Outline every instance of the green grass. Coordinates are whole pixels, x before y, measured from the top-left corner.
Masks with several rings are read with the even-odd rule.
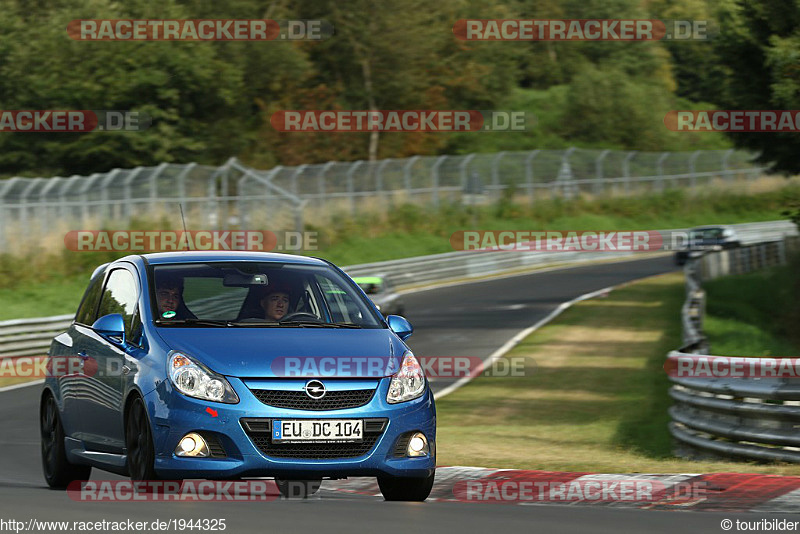
[[[800,337],[797,326],[798,315],[797,306],[800,288],[797,278],[800,267],[800,259],[796,259],[793,263],[787,266],[759,272],[717,279],[704,284],[707,297],[707,311],[704,326],[713,354],[727,356],[800,356]]]
[[[16,288],[8,288],[0,289],[0,320],[19,318],[37,317],[68,314],[74,314],[79,304],[89,279],[89,273],[70,277],[60,277],[46,283],[34,283],[21,285]]]
[[[504,358],[525,358],[525,377],[480,377],[437,402],[438,463],[442,465],[468,465],[509,468],[601,472],[679,472],[746,471],[782,474],[800,474],[800,466],[766,465],[719,462],[693,462],[672,458],[672,441],[668,431],[669,383],[662,367],[667,352],[680,346],[680,310],[684,297],[684,282],[681,274],[669,274],[631,284],[612,292],[608,297],[589,300],[575,306],[524,340]]]

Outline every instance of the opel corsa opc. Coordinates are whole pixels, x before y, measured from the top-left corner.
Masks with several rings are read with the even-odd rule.
[[[47,368],[70,371],[49,373],[41,397],[40,417],[44,476],[51,487],[64,488],[72,481],[87,480],[93,467],[129,476],[135,480],[275,478],[281,493],[300,484],[306,495],[318,490],[321,480],[374,475],[386,500],[426,500],[434,480],[436,449],[436,417],[433,395],[419,363],[404,341],[412,334],[412,326],[400,316],[382,317],[360,288],[338,268],[325,260],[280,254],[241,252],[178,252],[130,256],[96,268],[71,326],[52,341]]]

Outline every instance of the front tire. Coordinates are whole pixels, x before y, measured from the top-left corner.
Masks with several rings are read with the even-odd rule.
[[[71,482],[79,480],[89,480],[92,467],[72,464],[66,459],[65,436],[55,400],[49,392],[43,399],[40,409],[40,419],[41,453],[44,477],[50,488],[57,489],[65,489]]]
[[[426,500],[430,494],[433,486],[435,475],[432,473],[429,477],[419,478],[382,476],[378,478],[378,484],[383,495],[386,501],[414,501],[421,502]]]
[[[126,423],[126,435],[127,459],[129,475],[133,481],[158,480],[154,466],[155,454],[151,430],[144,403],[141,398],[136,398],[129,408]]]

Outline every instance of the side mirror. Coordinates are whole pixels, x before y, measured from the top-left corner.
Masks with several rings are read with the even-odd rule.
[[[394,332],[404,341],[412,335],[413,331],[412,325],[404,318],[398,315],[389,315],[386,319],[390,329]]]
[[[121,314],[109,314],[97,319],[92,326],[92,329],[99,334],[105,337],[120,338],[121,342],[125,343],[125,327],[124,320]]]

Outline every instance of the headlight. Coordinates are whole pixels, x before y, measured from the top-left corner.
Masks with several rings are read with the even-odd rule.
[[[233,404],[238,403],[239,399],[233,389],[225,378],[211,371],[201,364],[182,353],[172,351],[168,359],[168,368],[167,373],[172,383],[178,391],[190,397],[217,402]]]
[[[411,351],[405,353],[401,366],[399,371],[392,376],[387,397],[387,403],[399,403],[415,399],[421,396],[424,392],[426,384],[423,369]]]

